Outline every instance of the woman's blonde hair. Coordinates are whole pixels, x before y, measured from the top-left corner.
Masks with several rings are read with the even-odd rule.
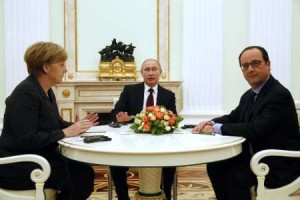
[[[24,55],[24,59],[27,65],[27,70],[29,74],[36,75],[42,72],[44,64],[50,64],[63,61],[66,61],[68,57],[66,52],[64,48],[59,45],[55,43],[49,42],[37,42],[28,47]]]

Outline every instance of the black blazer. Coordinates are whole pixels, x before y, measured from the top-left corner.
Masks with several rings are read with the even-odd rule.
[[[249,123],[244,121],[247,103],[251,90],[246,91],[241,98],[238,106],[228,115],[213,119],[217,123],[222,123],[221,131],[223,135],[241,136],[246,138],[253,148],[254,153],[267,149],[300,150],[300,138],[298,120],[294,101],[289,91],[275,79],[271,76],[258,95],[255,102],[252,118]],[[269,158],[265,160],[270,166],[271,170],[266,182],[271,184],[282,181],[283,184],[300,175],[300,159],[279,159]],[[243,151],[248,151],[248,149],[244,149]]]
[[[114,109],[111,112],[111,119],[112,121],[116,121],[116,115],[117,113],[122,111],[124,112],[128,112],[128,115],[135,115],[140,112],[141,112],[143,108],[144,96],[144,83],[140,83],[138,84],[130,85],[126,85],[123,90],[120,96],[119,100],[116,104]],[[156,105],[164,106],[168,109],[177,114],[175,101],[175,94],[172,92],[158,85],[158,88],[157,101]]]
[[[57,106],[55,96],[51,88],[48,92],[48,97],[41,87],[36,78],[32,76],[29,76],[17,86],[12,93],[6,100],[6,107],[4,117],[4,124],[2,134],[0,138],[0,157],[10,156],[22,154],[35,154],[43,156],[49,161],[51,165],[55,164],[55,157],[60,155],[57,150],[58,145],[57,141],[63,138],[64,136],[62,129],[67,127],[72,124],[65,121],[60,117]],[[11,164],[9,168],[5,165],[0,165],[0,176],[12,176],[12,172],[14,176],[27,173],[33,168],[34,164],[23,164]]]

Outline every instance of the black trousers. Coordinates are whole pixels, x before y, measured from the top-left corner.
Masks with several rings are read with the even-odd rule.
[[[90,195],[93,191],[94,183],[94,171],[92,167],[87,164],[71,160],[66,158],[61,157],[56,159],[54,165],[51,165],[51,161],[49,161],[51,166],[51,173],[49,178],[45,184],[45,188],[52,188],[60,191],[57,196],[57,200],[86,200]],[[28,175],[21,177],[8,177],[0,178],[0,186],[7,189],[16,190],[20,190],[35,189],[35,184],[31,181],[29,173]]]
[[[120,167],[110,166],[110,170],[111,174],[115,187],[116,192],[119,200],[129,200],[128,188],[127,181],[127,177],[126,172],[127,172],[129,168],[127,167]],[[171,188],[174,180],[174,176],[176,171],[176,167],[163,167],[162,170],[163,183],[162,187],[166,196],[166,199],[169,200],[171,199]]]
[[[207,164],[207,171],[213,187],[217,200],[251,200],[251,195],[250,190],[251,186],[256,185],[256,177],[252,172],[250,168],[250,159],[242,153],[236,157],[225,160]]]

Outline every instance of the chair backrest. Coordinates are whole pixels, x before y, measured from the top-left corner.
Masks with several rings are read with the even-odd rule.
[[[257,195],[256,200],[299,200],[300,198],[300,177],[299,177],[291,183],[288,184],[279,188],[274,189],[270,189],[266,187],[265,186],[265,177],[269,172],[269,170],[271,170],[268,165],[264,163],[260,163],[260,160],[264,158],[265,157],[271,156],[290,157],[299,157],[300,159],[300,151],[295,151],[277,150],[271,149],[269,150],[264,150],[257,153],[253,156],[250,163],[252,171],[256,174],[258,182],[257,191]]]
[[[45,199],[44,190],[44,185],[45,181],[49,178],[51,170],[50,165],[46,159],[40,156],[31,154],[26,154],[24,155],[12,156],[8,157],[0,158],[0,164],[7,164],[21,162],[32,162],[36,163],[41,166],[41,169],[36,169],[32,171],[30,177],[33,182],[35,182],[36,190],[27,190],[21,191],[9,190],[1,188],[0,189],[0,200],[17,199],[22,199],[27,200],[31,199],[36,200],[43,200]]]

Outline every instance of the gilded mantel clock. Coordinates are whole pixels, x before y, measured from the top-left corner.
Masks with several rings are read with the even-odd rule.
[[[100,62],[99,67],[99,71],[98,78],[100,81],[103,80],[136,80],[137,76],[136,67],[135,62],[125,62],[122,60],[117,56],[115,59],[110,62]]]
[[[102,49],[99,53],[101,56],[99,66],[99,70],[98,79],[101,80],[127,80],[129,79],[136,80],[137,76],[136,67],[133,54],[135,46],[131,44],[127,45],[122,43],[123,42],[117,42],[116,39],[113,39],[111,45],[106,47]]]

